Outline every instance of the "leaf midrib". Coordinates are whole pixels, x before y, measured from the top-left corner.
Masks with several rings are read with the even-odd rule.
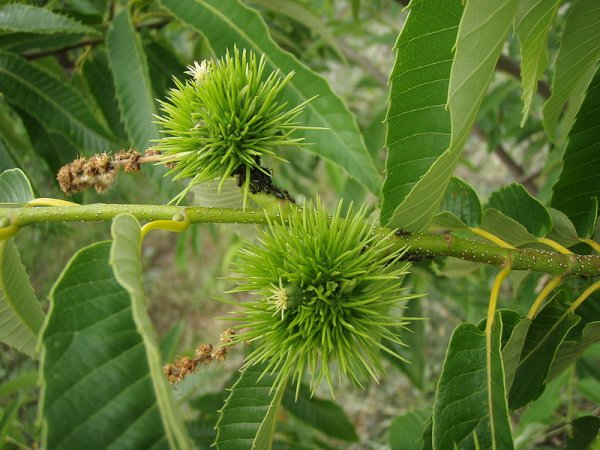
[[[57,109],[63,112],[64,116],[68,117],[70,122],[80,124],[80,126],[87,130],[96,136],[104,140],[110,141],[107,137],[100,134],[83,122],[77,120],[76,116],[71,115],[68,110],[63,107],[60,103],[55,102],[53,98],[48,96],[42,91],[30,83],[24,78],[16,77],[9,71],[7,71],[4,67],[0,66],[0,73],[4,73],[17,82],[24,85],[35,92],[41,97],[45,99]],[[62,134],[62,130],[58,130],[51,128],[54,131]],[[1,57],[4,52],[0,52]],[[69,87],[66,84],[65,87]],[[54,80],[60,82],[58,80]]]

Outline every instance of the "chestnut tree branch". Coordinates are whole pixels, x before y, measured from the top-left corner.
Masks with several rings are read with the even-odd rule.
[[[404,233],[380,226],[376,232],[380,234],[381,238],[389,241],[393,248],[407,247],[411,257],[451,256],[460,259],[502,267],[510,266],[515,270],[524,270],[544,272],[556,276],[600,277],[600,256],[568,254],[524,248],[510,249],[501,247],[485,242],[458,237],[450,234]],[[8,207],[0,208],[0,239],[9,239],[22,227],[39,223],[108,221],[122,213],[131,214],[141,221],[170,220],[183,217],[191,223],[228,223],[265,224],[269,221],[285,221],[285,213],[267,211],[260,209],[210,208],[155,205],[96,204],[88,205],[47,207]]]

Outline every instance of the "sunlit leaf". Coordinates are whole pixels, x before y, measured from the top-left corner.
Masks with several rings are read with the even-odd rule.
[[[521,123],[522,127],[527,119],[537,84],[548,64],[547,43],[548,34],[552,26],[560,0],[521,0],[519,6],[515,21],[515,30],[521,46],[521,74],[523,106],[523,117]]]
[[[596,0],[581,0],[571,4],[571,10],[566,21],[556,62],[551,96],[544,105],[544,125],[550,138],[560,142],[564,140],[568,134],[583,100],[585,91],[593,77],[600,59],[600,9]]]
[[[492,76],[509,31],[512,26],[518,4],[518,0],[508,0],[501,2],[467,2],[460,23],[448,88],[447,107],[450,113],[451,125],[451,137],[449,145],[442,155],[430,161],[428,170],[417,182],[403,201],[394,211],[389,225],[411,231],[419,231],[427,228],[436,213],[461,154]],[[447,13],[446,1],[441,9],[441,13]],[[430,52],[432,48],[423,48],[422,52]]]
[[[460,0],[443,0],[425,1],[411,1],[409,14],[395,46],[396,56],[394,67],[390,77],[390,93],[389,108],[386,119],[387,125],[386,145],[388,150],[385,179],[382,192],[381,223],[396,227],[404,227],[403,218],[391,222],[395,209],[402,203],[418,181],[430,168],[433,163],[447,148],[450,142],[450,116],[446,106],[454,45],[463,8]]]

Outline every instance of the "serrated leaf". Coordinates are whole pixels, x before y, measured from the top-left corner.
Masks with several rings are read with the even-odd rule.
[[[508,396],[509,406],[513,409],[523,406],[539,397],[543,391],[551,365],[557,351],[568,331],[578,323],[580,318],[574,314],[567,314],[566,307],[556,298],[539,312],[532,322],[528,330],[519,362],[516,368],[513,382]]]
[[[553,193],[550,205],[567,215],[573,223],[579,235],[587,238],[593,230],[597,209],[597,199],[600,194],[600,160],[597,156],[600,151],[600,70],[599,68],[590,85],[574,125],[569,134],[569,141],[563,158],[564,162],[563,169],[559,178],[553,188]],[[590,209],[594,211],[593,218],[588,215]]]
[[[547,209],[551,217],[553,226],[551,231],[547,236],[548,238],[553,240],[566,247],[570,247],[581,242],[577,234],[575,227],[569,218],[562,212],[556,209],[548,207]]]
[[[146,56],[142,48],[139,37],[133,25],[128,8],[124,8],[114,19],[108,31],[106,42],[107,54],[112,73],[122,119],[128,134],[136,149],[142,151],[149,147],[152,141],[158,139],[158,127],[155,121],[156,110],[149,77]]]
[[[458,326],[452,335],[438,384],[433,413],[433,447],[439,450],[453,450],[457,447],[463,449],[513,449],[513,445],[504,387],[504,374],[500,350],[502,327],[500,314],[496,314],[489,341],[484,331],[479,330],[475,325],[464,323]],[[473,439],[476,435],[477,445]]]
[[[51,292],[51,307],[43,335],[43,348],[41,360],[41,371],[43,378],[41,411],[44,428],[43,447],[55,449],[157,448],[165,449],[169,447],[148,365],[143,339],[134,322],[130,295],[117,281],[109,264],[111,242],[104,242],[87,247],[78,252],[70,262]]]
[[[96,35],[101,34],[96,30],[74,19],[60,14],[55,13],[48,9],[24,4],[9,4],[0,8],[0,30],[6,32],[24,32],[42,34],[69,33],[82,34],[92,34]]]
[[[453,229],[458,229],[472,227],[478,227],[481,221],[482,213],[481,205],[478,197],[473,188],[464,181],[456,177],[452,177],[440,206],[440,212],[434,217],[434,223],[439,226],[441,222],[446,222]],[[457,219],[460,223],[455,223]]]
[[[386,165],[386,176],[382,191],[381,223],[393,226],[401,226],[391,220],[395,210],[405,199],[419,179],[427,172],[433,163],[447,148],[450,142],[450,116],[445,107],[447,99],[449,79],[453,55],[452,50],[458,31],[458,27],[463,8],[460,0],[443,0],[425,1],[411,1],[409,14],[395,45],[396,56],[393,70],[390,77],[390,98],[386,121],[387,125],[386,146],[388,150]]]
[[[159,98],[165,97],[169,88],[174,87],[174,79],[184,80],[185,66],[181,63],[171,49],[158,40],[153,37],[150,33],[146,33],[142,42],[148,62],[149,75],[155,95]]]
[[[249,366],[241,372],[240,377],[233,386],[230,394],[226,401],[217,424],[217,438],[215,444],[218,450],[242,450],[246,449],[269,450],[272,446],[272,440],[276,422],[276,414],[282,399],[285,388],[284,383],[276,385],[277,374],[271,373],[264,373],[260,366]]]
[[[550,215],[547,210],[538,200],[531,196],[521,184],[515,183],[511,183],[492,193],[486,206],[487,207],[496,209],[508,217],[523,225],[530,234],[539,237],[545,236],[552,229],[552,221]]]
[[[167,440],[171,449],[186,449],[191,447],[186,434],[182,419],[170,393],[170,388],[162,370],[162,361],[153,326],[148,315],[142,280],[141,255],[141,229],[138,221],[133,215],[123,214],[115,217],[112,226],[113,243],[111,247],[109,264],[113,267],[115,278],[130,296],[132,316],[138,332],[142,338],[151,379]]]
[[[536,237],[529,233],[525,227],[516,221],[494,208],[489,208],[484,210],[483,216],[481,224],[481,228],[499,237],[508,243],[514,246],[519,246],[530,243],[536,242]]]
[[[61,166],[70,162],[81,154],[80,147],[62,134],[46,129],[41,121],[17,106],[12,106],[20,117],[27,132],[27,135],[36,154],[44,160],[49,169],[53,173],[57,173]]]
[[[354,426],[342,408],[332,401],[328,400],[311,397],[310,389],[305,385],[301,385],[298,391],[298,397],[296,398],[296,388],[287,388],[283,396],[282,403],[287,411],[306,424],[320,431],[329,437],[349,442],[355,442],[359,440]]]
[[[521,73],[523,108],[521,127],[526,122],[538,81],[541,77],[548,64],[547,43],[548,34],[552,26],[560,0],[521,0],[515,20],[515,32],[520,42],[521,52]]]
[[[586,324],[581,335],[575,340],[566,340],[562,342],[556,353],[549,371],[548,378],[551,379],[557,376],[565,370],[585,352],[591,345],[600,341],[600,322],[597,321]]]
[[[0,34],[0,49],[21,54],[25,56],[42,51],[48,51],[60,49],[73,45],[81,41],[84,35],[80,34],[55,34],[51,35],[26,33],[7,33],[5,34]]]
[[[96,48],[92,54],[86,59],[82,66],[81,72],[88,89],[95,101],[103,116],[106,123],[114,135],[120,139],[126,140],[127,136],[121,120],[121,116],[117,102],[115,88],[113,83],[112,76],[105,51],[101,48]]]
[[[430,408],[427,410],[422,410],[412,411],[395,418],[389,428],[389,441],[391,450],[420,450],[422,443],[422,435],[427,420],[431,414]]]
[[[507,0],[502,2],[467,2],[461,19],[455,46],[456,50],[453,61],[448,88],[447,107],[450,113],[451,129],[451,137],[449,147],[431,163],[427,171],[412,188],[410,192],[402,202],[394,211],[388,225],[411,231],[420,231],[428,227],[438,208],[461,154],[494,71],[509,31],[512,25],[518,4],[518,0]],[[425,30],[429,33],[430,29],[426,26]],[[445,2],[442,11],[447,8]],[[432,51],[428,48],[422,51]]]
[[[47,130],[58,134],[78,145],[83,153],[93,153],[110,149],[115,144],[111,136],[96,120],[89,106],[81,95],[74,89],[46,71],[18,56],[4,52],[0,52],[0,90],[9,103],[23,109],[42,123]]]
[[[563,141],[569,133],[584,97],[584,93],[593,77],[600,60],[600,9],[596,0],[581,0],[572,4],[570,13],[567,18],[556,62],[556,67],[552,84],[552,94],[543,107],[544,125],[550,138],[559,142]]]
[[[297,135],[305,138],[309,144],[306,149],[339,165],[350,175],[374,193],[379,194],[381,178],[367,149],[355,119],[339,96],[335,94],[325,79],[308,68],[292,55],[284,51],[276,45],[260,15],[237,0],[222,1],[218,0],[161,0],[161,4],[183,22],[192,26],[206,37],[217,54],[223,54],[235,45],[266,55],[268,68],[272,70],[278,69],[284,73],[295,72],[294,76],[287,85],[282,98],[291,105],[296,105],[317,96],[307,104],[302,114],[296,120],[306,126],[327,128],[325,130],[303,130]]]

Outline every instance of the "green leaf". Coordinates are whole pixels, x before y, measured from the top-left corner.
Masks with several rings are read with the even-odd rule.
[[[282,404],[287,411],[303,422],[322,432],[328,437],[338,439],[349,442],[355,442],[359,440],[354,426],[342,408],[332,401],[311,397],[310,389],[305,385],[300,385],[296,399],[296,388],[290,388],[286,389],[282,400]]]
[[[521,74],[523,106],[523,112],[521,126],[524,126],[527,119],[537,84],[548,64],[547,43],[548,34],[552,26],[560,0],[521,0],[519,6],[515,21],[515,31],[521,45]]]
[[[21,108],[15,105],[13,107],[20,117],[26,130],[27,135],[36,154],[45,161],[51,173],[57,173],[61,166],[72,161],[81,154],[80,147],[70,140],[63,134],[48,130],[42,122]]]
[[[504,374],[500,350],[502,329],[501,316],[497,312],[489,338],[473,324],[463,323],[456,328],[452,335],[438,384],[433,413],[433,447],[440,450],[453,450],[457,446],[462,449],[513,449],[513,445],[504,387]]]
[[[583,95],[595,72],[600,58],[600,11],[596,0],[581,0],[572,4],[561,39],[552,86],[552,94],[543,107],[544,125],[550,138],[559,142],[563,141],[567,136],[583,100]]]
[[[0,30],[4,32],[25,32],[43,34],[68,33],[83,34],[92,34],[96,35],[101,34],[96,30],[91,28],[72,18],[55,13],[48,9],[22,4],[9,4],[0,8]]]
[[[155,331],[148,315],[142,281],[141,254],[141,228],[136,218],[131,215],[123,214],[116,217],[113,222],[112,229],[113,243],[111,248],[109,264],[113,267],[115,278],[130,296],[132,315],[138,332],[142,338],[151,379],[166,436],[171,449],[185,449],[190,447],[182,419],[171,395],[170,388],[162,370],[162,362],[159,348],[156,342]]]
[[[44,313],[32,287],[25,269],[21,262],[18,250],[12,240],[0,241],[0,342],[7,344],[30,356],[34,356],[36,347],[38,333],[44,321]],[[33,199],[33,193],[28,179],[20,169],[12,169],[0,173],[0,203],[14,203],[21,204]]]
[[[11,203],[22,204],[34,199],[33,191],[30,182],[21,169],[11,169],[5,171],[0,174],[0,203]]]
[[[562,173],[553,188],[551,206],[565,213],[573,223],[579,235],[585,237],[589,236],[590,226],[588,212],[592,209],[597,214],[597,199],[600,194],[600,160],[597,156],[600,150],[600,68],[591,83],[574,125],[569,135],[569,141],[563,158],[564,162]],[[595,222],[596,214],[595,213],[593,218]]]
[[[492,77],[507,36],[512,25],[518,4],[518,0],[508,0],[501,2],[467,2],[461,19],[455,46],[456,50],[452,66],[448,88],[447,107],[450,113],[451,129],[451,137],[449,147],[431,163],[426,173],[420,178],[400,205],[396,208],[388,225],[411,231],[420,231],[428,227],[439,206],[458,161]],[[447,1],[440,8],[442,14],[447,14]],[[431,29],[428,24],[424,29],[429,34]],[[430,52],[431,48],[422,48],[422,52]]]
[[[452,177],[440,206],[440,212],[434,217],[434,224],[443,227],[445,223],[447,227],[453,229],[460,229],[470,227],[478,227],[481,221],[482,213],[481,205],[478,197],[473,188],[464,181],[456,177]]]
[[[8,104],[4,103],[0,108],[0,114],[2,118],[0,122],[0,170],[5,170],[12,169],[16,167],[23,169],[31,182],[34,192],[36,187],[34,181],[41,185],[42,180],[47,180],[53,178],[53,176],[44,160],[35,152],[34,148],[31,144],[29,137],[18,114],[13,111]]]
[[[600,418],[595,416],[584,416],[576,419],[570,424],[572,428],[572,436],[570,436],[566,443],[565,450],[582,450],[598,448],[592,444],[598,443],[598,434],[600,430]]]
[[[350,175],[374,193],[379,194],[381,178],[367,149],[355,119],[339,96],[334,93],[326,80],[306,67],[292,55],[279,48],[272,39],[264,22],[259,14],[243,5],[239,0],[230,0],[226,2],[218,0],[161,0],[161,4],[183,22],[188,24],[206,36],[216,53],[223,54],[235,45],[266,55],[267,65],[270,69],[278,69],[284,73],[295,72],[294,76],[286,86],[283,97],[290,105],[296,105],[317,96],[307,104],[302,114],[296,120],[306,126],[328,128],[324,130],[303,130],[297,134],[312,144],[305,148],[339,165]]]
[[[390,426],[389,431],[389,442],[392,450],[420,450],[421,448],[423,431],[427,420],[431,414],[430,410],[418,410],[409,412],[400,416],[396,417]]]
[[[403,345],[387,340],[383,342],[385,346],[396,354],[401,356],[404,359],[400,359],[393,355],[386,352],[384,355],[392,364],[400,369],[410,380],[416,388],[423,389],[425,376],[425,364],[426,340],[425,321],[421,320],[413,320],[401,329],[399,328],[395,331],[397,335],[403,335]],[[419,297],[407,301],[405,307],[403,315],[406,317],[424,317],[422,301]],[[412,284],[416,292],[423,292],[427,290],[423,288],[417,290],[417,285],[422,278],[414,277]]]
[[[585,352],[591,345],[600,341],[600,322],[596,321],[585,325],[581,335],[574,340],[564,340],[557,351],[550,368],[548,378],[551,379],[557,376],[565,370]]]
[[[527,334],[532,322],[530,318],[523,318],[513,329],[508,341],[502,350],[502,356],[505,372],[505,388],[507,392],[510,390],[513,383],[516,370],[518,366],[523,349],[526,340]]]
[[[36,389],[39,378],[39,375],[37,371],[31,371],[29,372],[24,372],[20,373],[16,376],[0,384],[0,399],[10,396],[18,392],[23,391],[29,389]]]
[[[458,31],[458,27],[463,8],[460,0],[411,1],[408,17],[395,45],[396,56],[393,70],[390,77],[390,98],[386,121],[387,127],[386,146],[388,150],[386,165],[386,177],[382,191],[381,223],[395,228],[403,225],[397,221],[391,222],[395,210],[406,198],[420,178],[428,171],[435,160],[447,149],[450,142],[450,116],[446,108],[448,85],[452,61],[452,51]]]
[[[489,208],[484,210],[481,228],[499,237],[508,243],[514,246],[518,246],[530,243],[536,242],[536,237],[529,233],[525,227],[516,221],[494,208]]]
[[[276,422],[276,414],[282,399],[285,388],[284,383],[276,385],[277,374],[265,372],[258,366],[250,366],[241,372],[240,377],[233,386],[222,410],[217,426],[216,448],[220,450],[241,450],[245,449],[268,450],[272,447],[272,440]]]
[[[22,404],[22,398],[18,398],[11,402],[4,408],[0,408],[0,450],[5,448],[4,444],[7,442],[7,437],[10,430],[17,417],[18,411]]]
[[[107,59],[106,52],[101,48],[96,48],[85,61],[81,70],[84,79],[88,89],[102,113],[105,121],[113,134],[121,140],[128,140],[127,136],[121,121],[121,117],[116,98],[116,93]]]
[[[580,243],[575,227],[569,218],[565,214],[558,210],[550,207],[547,208],[551,218],[553,226],[551,231],[547,236],[548,238],[557,242],[567,248]]]
[[[311,11],[306,5],[292,0],[252,0],[252,3],[259,5],[267,9],[287,17],[298,23],[303,25],[310,30],[321,37],[325,43],[329,45],[343,61],[345,57],[334,35],[326,23],[324,23],[320,16]],[[354,1],[353,3],[353,14],[354,12]]]
[[[58,34],[54,35],[23,33],[9,33],[5,34],[0,34],[0,49],[14,53],[18,53],[24,56],[30,54],[42,51],[48,51],[61,49],[79,43],[85,35],[78,34]]]
[[[160,342],[160,347],[161,359],[163,363],[167,363],[175,358],[177,349],[182,335],[184,330],[184,325],[182,321],[178,321],[173,325],[163,337]]]
[[[550,215],[547,210],[538,200],[531,196],[521,184],[515,183],[511,183],[492,193],[486,206],[490,208],[494,208],[510,218],[523,225],[530,234],[539,237],[545,236],[552,229],[552,221]]]
[[[18,56],[0,51],[0,90],[9,103],[25,110],[42,123],[47,130],[58,134],[78,145],[83,153],[92,153],[106,150],[112,147],[114,143],[111,136],[96,120],[89,106],[81,95],[73,88],[39,67]]]
[[[30,283],[25,269],[21,262],[18,250],[12,240],[0,242],[0,341],[9,345],[30,356],[34,356],[37,342],[38,333],[44,321],[44,313]]]
[[[155,103],[153,98],[146,57],[141,45],[140,39],[133,25],[129,11],[126,7],[114,19],[108,31],[106,42],[108,60],[112,73],[118,102],[123,122],[130,138],[137,150],[142,151],[149,147],[152,141],[158,139],[158,128],[154,116],[156,112]]]
[[[75,255],[51,292],[51,306],[43,335],[43,348],[41,360],[41,371],[43,378],[41,409],[44,429],[43,446],[54,450],[124,448],[165,449],[169,446],[148,364],[143,337],[138,331],[133,317],[131,296],[117,281],[109,264],[111,242],[105,242],[84,248]]]
[[[568,331],[578,323],[580,318],[574,314],[567,314],[566,307],[555,298],[539,312],[532,322],[528,330],[519,362],[516,368],[513,382],[508,397],[510,409],[515,409],[522,406],[539,397],[544,389],[551,365],[557,351]]]
[[[174,79],[184,80],[185,74],[185,67],[178,59],[171,48],[168,47],[149,33],[144,33],[142,42],[148,62],[149,75],[154,93],[158,98],[162,98],[167,95],[168,89],[175,86]]]

